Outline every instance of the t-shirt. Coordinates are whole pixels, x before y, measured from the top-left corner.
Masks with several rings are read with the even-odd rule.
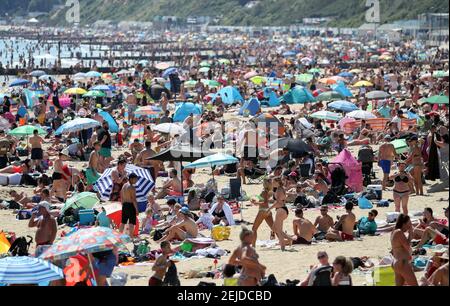
[[[102,141],[102,140],[106,134],[107,137],[106,140],[102,145],[101,147],[111,149],[112,145],[111,138],[109,131],[104,130],[103,128],[98,131],[98,141]]]
[[[359,220],[358,230],[363,234],[375,234],[377,230],[377,225],[375,221],[376,220],[370,221],[369,221],[368,217],[364,217]]]

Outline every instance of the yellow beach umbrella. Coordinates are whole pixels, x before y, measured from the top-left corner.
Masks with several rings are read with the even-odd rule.
[[[81,88],[71,88],[67,90],[63,93],[70,95],[83,95],[87,93],[87,91],[85,89]]]
[[[374,84],[368,81],[360,81],[356,83],[355,82],[354,87],[372,87]]]

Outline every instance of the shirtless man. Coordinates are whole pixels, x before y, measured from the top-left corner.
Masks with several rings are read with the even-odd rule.
[[[110,200],[113,201],[119,201],[121,193],[122,188],[126,181],[127,181],[126,168],[126,161],[124,160],[119,160],[117,165],[115,169],[111,172],[111,177],[113,184],[113,188],[110,196]]]
[[[430,278],[430,280],[425,283],[429,286],[449,286],[449,264],[447,261],[447,263],[439,268],[434,272]],[[448,261],[449,259],[448,252],[442,256],[441,259],[445,259]]]
[[[172,169],[169,174],[170,178],[162,187],[162,190],[157,194],[156,199],[161,199],[167,196],[182,196],[182,184],[177,174],[178,173],[176,169]]]
[[[327,205],[323,205],[320,209],[320,216],[317,217],[314,223],[314,225],[317,229],[317,233],[315,234],[315,238],[320,240],[324,239],[326,234],[329,230],[334,224],[332,217],[328,215],[328,207]]]
[[[136,111],[137,107],[137,99],[134,93],[130,93],[127,97],[126,100],[128,107],[128,122],[131,123],[134,118],[134,112]]]
[[[394,145],[390,143],[391,139],[392,138],[388,135],[387,134],[384,138],[384,143],[379,147],[378,156],[378,163],[381,168],[382,168],[383,172],[382,189],[386,191],[386,187],[391,169],[392,163],[397,155]]]
[[[186,207],[182,207],[179,212],[182,216],[182,221],[172,226],[164,232],[163,236],[157,243],[165,241],[170,241],[173,239],[184,241],[185,239],[194,238],[198,237],[198,227],[195,221],[191,217],[190,210]]]
[[[57,231],[57,225],[56,221],[50,214],[50,204],[47,202],[41,202],[37,207],[37,212],[33,212],[30,221],[29,219],[28,227],[31,228],[38,227],[35,236],[36,248],[36,252],[35,256],[37,257],[43,253],[48,246],[52,245],[56,237]]]
[[[41,172],[40,165],[41,167],[41,162],[43,158],[43,154],[42,145],[44,141],[44,139],[38,134],[38,130],[34,130],[33,132],[33,136],[29,138],[29,142],[31,146],[31,159],[34,163],[35,169]]]
[[[149,279],[149,286],[162,286],[163,284],[163,280],[167,271],[167,270],[173,262],[172,262],[168,260],[169,256],[173,251],[171,250],[171,246],[169,241],[163,241],[160,245],[161,251],[162,249],[162,254],[158,257],[153,266],[152,269],[154,272],[153,276]]]
[[[346,203],[345,207],[346,211],[346,214],[340,217],[334,228],[330,228],[330,229],[326,235],[325,238],[330,241],[351,241],[354,239],[353,235],[353,231],[356,221],[356,217],[352,211],[353,209],[353,203]]]
[[[133,162],[135,162],[137,158],[137,157],[142,150],[144,150],[144,148],[143,144],[139,142],[139,139],[134,139],[134,141],[130,144],[129,148],[131,152],[132,163]],[[128,156],[129,158],[129,155]]]
[[[303,244],[310,245],[312,241],[312,239],[317,230],[313,224],[303,216],[303,211],[301,208],[297,208],[295,212],[295,216],[299,219],[294,220],[293,223],[293,231],[296,238],[293,243],[296,244]]]
[[[90,186],[94,184],[98,179],[100,177],[99,173],[102,173],[104,170],[100,162],[99,163],[100,157],[98,152],[99,152],[101,148],[100,142],[96,141],[94,144],[94,151],[91,152],[89,160],[89,166],[86,170],[86,175],[88,186]]]
[[[151,148],[151,142],[146,140],[145,145],[145,149],[140,152],[137,156],[135,162],[136,165],[142,168],[149,170],[150,173],[153,179],[156,181],[156,175],[159,171],[158,167],[154,167],[157,166],[157,162],[148,159],[155,155],[155,153]]]
[[[137,218],[139,210],[138,210],[136,194],[136,189],[133,185],[137,183],[138,177],[136,174],[132,173],[128,177],[128,182],[124,184],[121,191],[122,209],[122,218],[119,230],[122,234],[124,231],[125,225],[129,224],[128,225],[129,236],[132,237],[134,236],[134,229],[136,225]]]

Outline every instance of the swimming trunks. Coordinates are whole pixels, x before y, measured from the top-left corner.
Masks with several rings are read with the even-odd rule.
[[[443,235],[437,234],[434,239],[435,244],[440,245],[444,245],[448,244],[448,238],[447,238]]]
[[[379,165],[382,169],[384,174],[389,174],[391,170],[391,167],[392,161],[388,160],[380,160],[379,163]]]
[[[43,158],[43,152],[42,148],[33,148],[31,151],[31,159],[34,160],[42,160]]]
[[[277,208],[277,210],[280,209],[284,209],[289,216],[289,211],[287,207],[285,206],[284,206],[282,207]]]
[[[152,286],[161,286],[163,285],[163,281],[159,279],[158,279],[155,277],[151,277],[149,280],[149,284],[147,285]]]
[[[136,225],[137,218],[136,217],[136,213],[137,213],[133,203],[125,202],[122,206],[122,214],[121,223],[123,224],[127,224],[128,222],[133,225]]]
[[[99,155],[103,157],[108,158],[112,156],[111,151],[111,149],[109,148],[102,147],[99,152]]]
[[[309,245],[311,245],[312,242],[310,241],[308,241],[302,237],[298,237],[294,242],[293,240],[293,244]]]
[[[341,232],[341,237],[343,241],[352,241],[354,240],[354,236],[353,235],[349,235],[345,233]]]

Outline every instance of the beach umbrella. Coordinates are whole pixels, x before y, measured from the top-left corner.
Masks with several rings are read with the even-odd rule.
[[[26,85],[30,83],[30,81],[23,79],[19,79],[21,78],[17,79],[10,83],[9,87],[13,87],[22,86]]]
[[[158,84],[152,84],[150,88],[150,96],[153,100],[157,101],[161,99],[162,94],[164,91],[169,98],[170,96],[170,92],[167,88],[162,85]]]
[[[282,149],[286,148],[289,152],[293,153],[294,157],[295,158],[304,156],[307,154],[312,152],[312,148],[306,143],[302,140],[301,139],[285,138],[278,138],[271,142],[269,145],[272,150],[277,149]]]
[[[206,73],[210,71],[210,68],[208,67],[201,67],[198,71],[202,73]]]
[[[358,74],[364,72],[360,69],[356,69],[358,68],[350,70],[350,73]]]
[[[192,80],[188,80],[190,81],[185,81],[183,84],[185,88],[194,88],[196,86],[197,82],[198,81]]]
[[[211,67],[211,64],[206,61],[202,61],[200,64],[200,67]]]
[[[422,103],[437,104],[449,104],[449,97],[444,95],[434,95],[436,96],[429,97],[421,100]]]
[[[94,253],[107,251],[111,250],[115,247],[122,247],[127,243],[131,242],[131,239],[128,235],[122,234],[109,228],[103,227],[93,227],[89,228],[83,228],[70,235],[64,237],[55,243],[38,258],[53,260],[51,261],[66,259],[81,253]]]
[[[215,167],[220,166],[237,163],[239,162],[239,160],[233,156],[221,153],[216,153],[218,154],[211,155],[200,159],[185,166],[185,168],[195,169],[200,168]]]
[[[86,73],[85,76],[89,78],[101,78],[102,74],[96,71],[90,71]]]
[[[34,77],[39,77],[47,74],[46,73],[46,72],[42,70],[37,70],[33,71],[29,74]]]
[[[139,65],[146,66],[149,64],[149,61],[144,59],[145,60],[140,60],[138,63]]]
[[[148,193],[153,189],[155,185],[152,177],[149,171],[145,169],[129,164],[127,164],[125,169],[128,175],[132,173],[136,174],[138,176],[138,180],[135,187],[136,191],[137,200],[139,203],[146,202]],[[108,168],[104,172],[95,184],[102,199],[109,199],[113,188],[113,183],[112,179],[111,174],[114,168]]]
[[[263,113],[252,119],[253,122],[259,126],[260,124],[264,124],[267,132],[273,135],[283,135],[285,132],[285,128],[283,124],[273,115],[269,113]]]
[[[222,58],[218,60],[219,63],[225,65],[230,65],[231,63],[232,62],[228,59]]]
[[[148,159],[148,160],[169,161],[189,162],[193,162],[204,157],[209,156],[215,154],[212,152],[203,150],[192,147],[188,145],[176,145]]]
[[[368,81],[363,81],[365,80],[361,81],[360,81],[354,84],[353,86],[356,87],[372,87],[373,85],[374,84]]]
[[[123,69],[119,71],[116,73],[116,75],[121,76],[132,74],[133,72],[129,70]]]
[[[7,257],[0,259],[0,283],[14,285],[27,285],[36,284],[58,280],[64,278],[64,273],[60,268],[43,259],[23,256],[17,257]]]
[[[73,78],[75,81],[79,81],[87,79],[87,78],[85,73],[80,73],[82,72],[75,74],[73,77]]]
[[[139,107],[134,113],[135,115],[142,116],[156,116],[160,114],[160,111],[154,110],[156,109],[152,106],[142,106],[144,107]]]
[[[250,77],[250,81],[256,85],[262,85],[260,84],[265,83],[267,82],[267,78],[260,76],[255,76],[251,78]]]
[[[322,72],[321,69],[317,68],[312,68],[308,70],[309,73],[316,74],[320,74]]]
[[[46,135],[49,133],[48,132],[39,127],[37,127],[30,125],[24,125],[26,126],[21,126],[10,131],[7,133],[13,136],[20,136],[18,137],[25,136],[29,136],[33,135],[33,131],[36,130],[38,130],[38,134],[41,135]]]
[[[98,85],[94,87],[91,88],[91,90],[96,91],[109,91],[111,90],[109,86],[107,85],[105,85],[101,84],[103,85]]]
[[[255,71],[251,71],[247,73],[244,75],[245,80],[246,79],[251,79],[253,77],[258,76],[258,73]]]
[[[449,76],[449,71],[436,71],[433,73],[433,77],[438,78],[450,77]]]
[[[337,75],[344,78],[351,78],[355,75],[353,73],[349,72],[342,72]]]
[[[371,100],[379,100],[386,99],[390,97],[390,94],[386,92],[382,91],[372,91],[366,94],[366,98],[367,98]]]
[[[336,121],[338,121],[342,119],[342,115],[341,115],[337,113],[326,111],[319,111],[314,113],[310,116],[310,117],[323,120]]]
[[[172,123],[162,123],[164,124],[159,124],[153,127],[153,130],[161,133],[168,134],[173,135],[171,136],[178,135],[182,135],[186,132],[184,128],[180,125]]]
[[[101,77],[103,80],[109,80],[113,79],[113,75],[110,73],[103,73]]]
[[[108,96],[103,92],[97,90],[94,90],[90,91],[83,95],[83,97],[87,97],[100,98]]]
[[[359,109],[356,105],[348,101],[341,100],[339,101],[335,101],[328,104],[327,107],[330,108],[345,112],[351,112]]]
[[[54,82],[58,82],[59,84],[59,80],[58,80],[53,76],[52,76],[45,74],[46,75],[42,75],[38,77],[39,80],[44,81],[48,81],[50,80]]]
[[[172,63],[168,62],[159,62],[154,65],[155,67],[156,68],[160,70],[165,70],[173,66]]]
[[[334,79],[328,78],[322,78],[318,80],[318,82],[323,84],[330,85],[336,84],[338,82]]]
[[[405,139],[398,139],[391,142],[395,149],[397,154],[401,154],[405,153],[409,151],[409,147]]]
[[[83,95],[87,93],[87,91],[85,89],[81,88],[69,88],[71,89],[67,89],[64,93],[70,95]]]
[[[368,119],[373,119],[377,118],[375,115],[370,112],[365,111],[361,110],[358,110],[351,112],[346,115],[346,116],[350,118],[361,119],[365,120]]]
[[[314,75],[312,74],[299,74],[301,75],[296,75],[295,78],[297,82],[306,83],[308,83],[312,81],[314,77]]]
[[[90,192],[81,192],[83,193],[78,193],[73,195],[69,198],[67,200],[65,203],[64,207],[62,208],[60,214],[64,213],[67,209],[72,208],[77,209],[81,208],[86,209],[92,209],[92,208],[100,203],[100,201],[97,196],[97,194]]]
[[[219,81],[212,80],[202,79],[201,81],[204,85],[212,88],[216,88],[221,86],[221,83],[217,82]]]
[[[167,69],[163,72],[162,76],[163,78],[167,78],[170,77],[168,76],[172,74],[176,74],[178,73],[178,69],[174,67],[172,67]]]
[[[303,57],[305,58],[300,59],[301,64],[306,65],[310,65],[313,61],[314,60],[308,57]]]
[[[327,101],[342,100],[344,97],[342,95],[335,91],[328,91],[330,92],[326,92],[319,94],[316,98],[317,101]]]
[[[66,123],[61,126],[56,130],[55,134],[58,135],[65,133],[69,133],[76,132],[92,128],[94,128],[101,125],[98,121],[93,119],[87,118],[77,118],[75,119],[70,121]]]

